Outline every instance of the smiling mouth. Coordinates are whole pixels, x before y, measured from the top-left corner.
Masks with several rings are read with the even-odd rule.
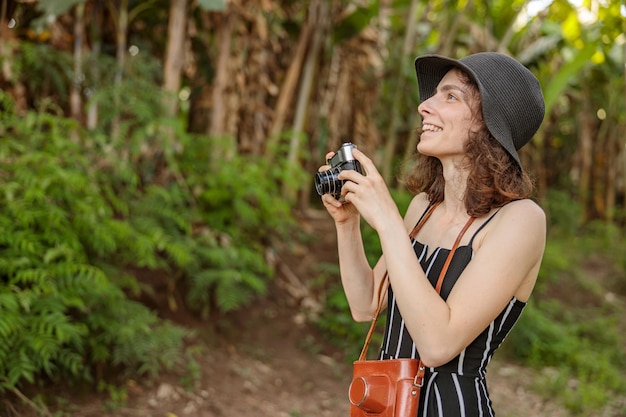
[[[429,131],[427,132],[438,132],[442,131],[442,128],[432,124],[423,124],[422,129],[423,132]]]

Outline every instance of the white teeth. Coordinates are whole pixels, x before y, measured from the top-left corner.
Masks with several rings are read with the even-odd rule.
[[[422,129],[423,131],[427,131],[438,132],[442,130],[440,127],[430,124],[423,124]]]

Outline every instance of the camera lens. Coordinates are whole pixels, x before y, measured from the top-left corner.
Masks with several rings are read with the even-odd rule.
[[[369,413],[382,413],[389,406],[389,386],[392,384],[387,375],[372,375],[374,376],[363,377],[361,376],[353,378],[349,388],[349,399],[351,404]]]
[[[315,185],[317,193],[321,196],[325,194],[331,194],[335,199],[339,200],[341,195],[341,191],[344,181],[337,179],[338,174],[343,170],[339,167],[335,167],[325,171],[316,173],[315,178]]]

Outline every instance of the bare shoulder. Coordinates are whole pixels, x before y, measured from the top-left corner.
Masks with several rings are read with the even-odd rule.
[[[404,223],[408,230],[412,229],[429,205],[428,197],[426,193],[420,193],[413,197],[408,207],[404,217]]]
[[[542,208],[536,203],[529,199],[525,199],[512,202],[504,206],[487,226],[485,231],[479,239],[477,247],[486,247],[490,251],[500,251],[510,247],[513,241],[518,253],[526,253],[531,258],[540,257],[545,245],[546,237],[546,216]]]
[[[502,207],[501,212],[498,216],[500,221],[507,224],[514,228],[519,227],[526,228],[530,227],[536,231],[545,230],[546,226],[546,215],[542,208],[535,202],[529,199],[524,199],[512,202]]]

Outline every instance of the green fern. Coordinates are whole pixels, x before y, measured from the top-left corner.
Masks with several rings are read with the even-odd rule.
[[[145,307],[130,300],[104,270],[113,274],[128,261],[159,264],[155,234],[149,235],[123,220],[115,218],[116,210],[124,206],[117,199],[115,205],[109,205],[111,185],[101,189],[97,171],[92,170],[93,164],[80,145],[65,139],[76,127],[75,123],[43,113],[28,113],[24,118],[5,112],[2,116],[4,127],[10,134],[0,145],[0,153],[5,159],[0,187],[0,202],[5,209],[0,214],[0,337],[0,374],[8,376],[0,381],[0,390],[14,387],[26,381],[33,382],[37,374],[45,374],[53,379],[67,377],[83,380],[91,380],[91,370],[97,365],[114,366],[119,363],[129,372],[147,372],[154,374],[166,367],[172,367],[176,356],[181,357],[182,341],[187,332],[160,321]],[[132,246],[129,242],[141,249],[131,253]],[[163,346],[170,354],[163,357]]]
[[[92,381],[94,368],[121,367],[128,374],[155,375],[163,369],[172,369],[182,357],[183,343],[189,332],[159,319],[153,311],[130,299],[151,285],[140,283],[129,273],[137,268],[165,271],[169,287],[183,292],[190,307],[206,315],[212,310],[228,311],[239,308],[265,292],[273,272],[265,259],[264,246],[286,233],[293,224],[288,204],[280,197],[280,182],[309,180],[300,169],[239,156],[223,166],[210,163],[209,149],[220,145],[212,139],[188,134],[181,120],[162,118],[159,84],[160,68],[155,61],[129,59],[121,91],[108,79],[114,71],[104,71],[100,80],[86,80],[84,85],[96,87],[92,99],[100,105],[102,124],[90,132],[85,131],[73,120],[63,117],[60,108],[67,96],[64,61],[68,55],[58,56],[57,62],[42,64],[35,57],[51,57],[40,50],[46,46],[25,44],[16,64],[36,74],[49,65],[51,71],[25,83],[30,88],[40,88],[43,93],[36,110],[17,115],[12,98],[0,91],[0,126],[3,136],[0,147],[3,165],[0,177],[0,287],[0,376],[0,391],[12,388],[43,375],[80,381]],[[111,137],[106,130],[112,120],[122,120],[117,137]],[[98,64],[103,68],[113,63],[106,60]],[[125,100],[114,100],[123,91]]]

